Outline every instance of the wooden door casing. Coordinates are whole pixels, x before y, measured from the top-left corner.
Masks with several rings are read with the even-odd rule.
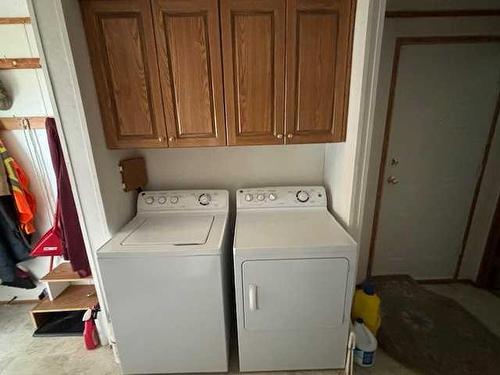
[[[118,1],[102,0],[82,0],[80,4],[89,47],[107,144],[109,148],[165,147],[166,132],[162,104],[151,10],[148,2],[140,0],[122,0]]]
[[[287,44],[286,131],[286,143],[313,143],[345,141],[349,81],[354,13],[354,1],[348,0],[333,1],[329,0],[288,0],[287,5]]]
[[[225,145],[226,141],[223,104],[222,71],[221,59],[218,0],[195,0],[191,1],[169,0],[153,0],[153,13],[158,49],[158,56],[166,122],[168,131],[169,147],[216,146]]]
[[[285,0],[270,0],[244,1],[228,0],[221,2],[221,19],[224,71],[224,79],[228,141],[229,145],[283,144],[284,112],[285,26]]]

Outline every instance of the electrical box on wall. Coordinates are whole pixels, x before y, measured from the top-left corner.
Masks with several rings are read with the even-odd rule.
[[[148,182],[146,166],[144,158],[140,157],[138,158],[134,158],[122,160],[119,163],[120,171],[122,178],[122,186],[124,191],[126,192],[144,188]]]

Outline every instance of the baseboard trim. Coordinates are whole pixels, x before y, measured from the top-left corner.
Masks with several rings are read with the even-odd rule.
[[[0,301],[0,305],[11,305],[28,304],[32,304],[40,302],[38,299],[21,300],[15,299],[14,300]]]
[[[458,279],[450,278],[448,279],[424,279],[416,280],[417,283],[422,284],[449,284],[458,283],[467,284],[471,285],[476,286],[475,282],[469,279]]]

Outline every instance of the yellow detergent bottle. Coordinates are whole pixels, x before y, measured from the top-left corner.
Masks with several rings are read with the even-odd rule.
[[[357,289],[354,296],[354,300],[352,312],[352,319],[355,320],[361,318],[368,329],[376,336],[378,330],[381,324],[380,307],[380,299],[376,293],[374,285],[370,283],[365,283],[362,289]]]

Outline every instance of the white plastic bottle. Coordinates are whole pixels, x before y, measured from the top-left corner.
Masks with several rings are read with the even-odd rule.
[[[354,324],[354,331],[356,338],[354,353],[354,359],[355,363],[363,367],[370,367],[374,365],[375,359],[375,354],[377,347],[377,341],[375,337],[371,331],[365,326],[362,319],[358,317]]]

